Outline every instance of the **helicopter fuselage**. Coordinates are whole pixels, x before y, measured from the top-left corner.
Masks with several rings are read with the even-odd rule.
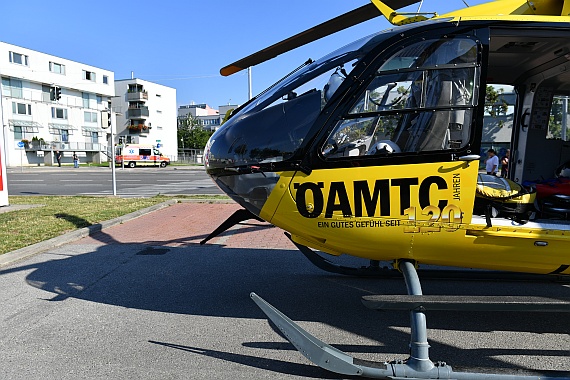
[[[569,79],[570,29],[559,18],[545,16],[536,23],[521,15],[517,20],[462,20],[447,18],[394,28],[363,39],[315,62],[309,63],[239,109],[211,138],[206,150],[206,168],[219,187],[252,213],[289,232],[295,242],[334,255],[347,254],[372,260],[410,259],[420,263],[524,272],[570,274],[570,222],[564,213],[553,216],[543,212],[494,215],[476,210],[477,187],[481,186],[480,159],[486,105],[485,88],[491,84],[515,86],[518,97],[513,113],[511,147],[514,155],[509,165],[509,179],[516,184],[535,179],[570,159],[565,142],[554,144],[549,140],[548,120],[555,95],[570,95]],[[551,149],[556,158],[548,161],[549,168],[536,169],[537,149]]]

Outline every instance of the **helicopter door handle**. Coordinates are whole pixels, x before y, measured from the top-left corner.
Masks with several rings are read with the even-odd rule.
[[[479,160],[481,158],[480,155],[465,155],[467,156],[463,156],[459,157],[459,160],[462,161],[472,161]]]
[[[528,109],[526,109],[523,114],[521,118],[521,128],[523,132],[527,132],[526,131],[528,127],[528,123],[525,122],[528,120],[526,120],[529,115],[530,117],[530,110]]]

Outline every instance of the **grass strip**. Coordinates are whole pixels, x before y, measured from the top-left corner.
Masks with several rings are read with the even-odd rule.
[[[8,252],[55,237],[76,229],[86,227],[130,213],[162,202],[172,198],[161,196],[146,198],[89,197],[81,196],[9,196],[9,203],[13,205],[23,204],[30,205],[35,204],[43,206],[22,210],[0,213],[0,255]]]

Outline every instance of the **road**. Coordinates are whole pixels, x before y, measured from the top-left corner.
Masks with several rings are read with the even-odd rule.
[[[9,195],[84,195],[93,196],[112,195],[112,177],[110,167],[83,167],[76,169],[69,167],[28,167],[26,168],[9,168],[7,174]],[[117,168],[116,173],[117,195],[124,197],[150,197],[158,194],[171,195],[214,194],[223,194],[207,175],[202,167],[178,166],[170,166],[165,168]]]

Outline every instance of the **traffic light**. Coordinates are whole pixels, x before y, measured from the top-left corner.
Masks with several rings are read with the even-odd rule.
[[[60,100],[61,98],[61,88],[59,87],[55,87],[54,91],[55,93],[55,100]]]

